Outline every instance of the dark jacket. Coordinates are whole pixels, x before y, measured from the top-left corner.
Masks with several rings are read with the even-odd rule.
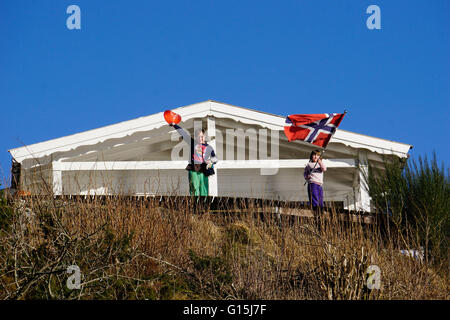
[[[177,125],[174,125],[174,127],[177,131],[183,138],[183,140],[189,144],[190,148],[190,163],[187,165],[186,170],[200,172],[204,173],[207,176],[215,174],[214,170],[212,167],[208,169],[207,168],[206,160],[210,160],[214,164],[218,162],[214,149],[208,144],[196,144],[194,139],[190,137],[190,136],[184,129]],[[196,154],[196,150],[201,150],[201,153]]]

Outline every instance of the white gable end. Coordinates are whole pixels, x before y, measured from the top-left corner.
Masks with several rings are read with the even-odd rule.
[[[109,139],[119,139],[140,132],[150,131],[167,125],[163,117],[163,112],[155,114],[71,135],[47,141],[9,150],[12,156],[17,162],[21,162],[26,159],[44,157],[56,152],[62,152],[74,149],[81,146],[92,145],[103,142]],[[213,101],[208,101],[174,109],[172,110],[181,115],[183,122],[196,118],[204,118],[207,116],[232,119],[238,122],[256,125],[270,129],[282,131],[285,124],[285,116],[279,116],[217,102]],[[392,154],[402,158],[407,157],[408,150],[413,146],[406,144],[372,137],[338,129],[329,143],[340,143],[355,148],[363,148],[381,154]]]
[[[35,191],[44,189],[43,181],[52,188],[54,194],[101,194],[122,193],[140,195],[158,194],[173,195],[189,195],[186,167],[188,154],[185,143],[172,127],[168,126],[161,112],[155,114],[35,144],[9,150],[14,159],[22,165],[22,188]],[[207,101],[174,109],[182,118],[181,126],[192,133],[196,123],[207,129],[220,161],[215,167],[217,174],[210,178],[210,195],[222,196],[245,197],[306,201],[307,195],[303,177],[303,169],[312,150],[318,147],[300,141],[288,142],[284,134],[285,117],[213,101]],[[383,154],[407,159],[410,145],[355,133],[338,129],[330,141],[325,155],[325,163],[328,167],[324,182],[325,200],[343,202],[346,208],[370,210],[368,191],[363,188],[361,169],[367,170],[367,163],[381,164]],[[231,148],[228,139],[230,130],[233,135]],[[261,143],[261,134],[266,132],[267,134]],[[179,153],[181,158],[173,157]]]

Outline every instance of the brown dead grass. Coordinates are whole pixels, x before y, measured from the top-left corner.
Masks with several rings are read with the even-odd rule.
[[[357,223],[345,223],[335,218],[321,219],[319,227],[312,219],[305,220],[282,218],[281,222],[268,210],[262,217],[255,214],[254,208],[249,208],[238,216],[206,213],[193,213],[192,200],[180,203],[175,200],[161,206],[156,199],[139,202],[116,196],[101,202],[99,198],[88,200],[81,198],[56,200],[52,197],[28,198],[9,202],[10,213],[2,216],[7,221],[0,234],[1,247],[0,254],[0,298],[7,299],[256,299],[449,299],[447,260],[431,265],[400,254],[399,249],[405,245],[395,235],[385,238],[376,227]],[[80,290],[66,289],[67,265],[79,265],[83,276]],[[368,290],[366,269],[371,264],[381,268],[381,289]],[[418,248],[412,239],[407,239],[409,248]]]

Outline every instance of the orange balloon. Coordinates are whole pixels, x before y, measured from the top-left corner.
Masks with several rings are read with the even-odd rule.
[[[174,124],[178,124],[181,120],[181,116],[178,114],[170,110],[166,110],[164,113],[164,117],[167,123],[169,124],[173,123]]]

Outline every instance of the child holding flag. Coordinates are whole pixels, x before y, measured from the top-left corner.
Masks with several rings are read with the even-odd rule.
[[[340,124],[347,111],[341,114],[337,113],[311,114],[296,114],[287,116],[284,131],[289,142],[297,140],[303,141],[323,148],[324,152],[331,138]],[[304,170],[304,177],[308,184],[308,195],[309,201],[317,217],[323,208],[323,173],[327,170],[321,159],[321,151],[315,150],[310,153],[310,160],[307,164]]]
[[[319,213],[323,208],[323,187],[322,189],[323,181],[323,174],[326,170],[326,166],[322,163],[322,159],[320,157],[320,150],[313,150],[310,155],[310,160],[307,164],[304,170],[304,177],[308,183],[308,195],[309,201],[315,213]]]

